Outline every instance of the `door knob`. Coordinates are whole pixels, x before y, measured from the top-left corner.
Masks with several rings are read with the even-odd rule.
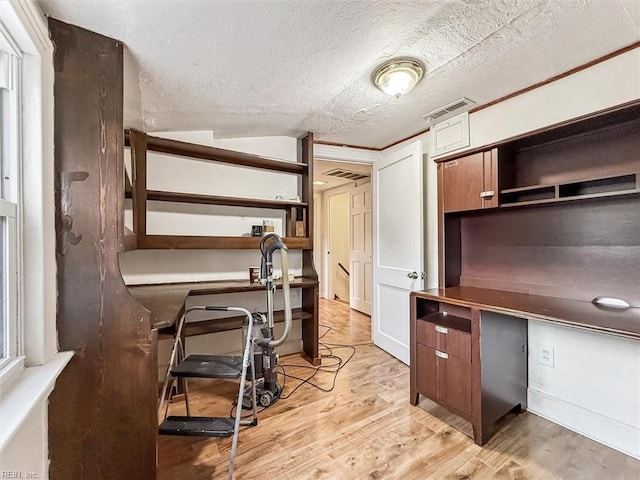
[[[413,279],[417,279],[418,277],[418,273],[415,271],[414,271],[407,274],[407,277]]]

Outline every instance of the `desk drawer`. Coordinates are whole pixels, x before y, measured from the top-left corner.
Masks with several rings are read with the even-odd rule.
[[[437,343],[437,336],[434,323],[418,319],[416,323],[416,338],[417,342],[423,345],[436,349],[440,346]]]
[[[444,341],[444,351],[450,355],[458,358],[469,363],[471,360],[471,335],[457,330],[448,329],[447,333],[438,333],[438,337],[446,337]],[[436,332],[438,332],[438,326],[436,326]]]
[[[421,320],[417,320],[416,325],[416,337],[417,343],[433,348],[459,358],[465,361],[471,361],[471,334],[451,328],[436,324],[432,322]]]

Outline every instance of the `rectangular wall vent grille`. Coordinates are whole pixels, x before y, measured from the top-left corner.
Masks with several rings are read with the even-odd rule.
[[[434,120],[440,119],[446,116],[453,116],[458,113],[461,113],[469,108],[476,103],[465,97],[464,97],[441,108],[437,109],[422,116],[425,121],[432,124],[436,121]]]
[[[357,172],[354,172],[341,169],[333,169],[322,174],[324,175],[355,181],[369,177],[370,175]]]

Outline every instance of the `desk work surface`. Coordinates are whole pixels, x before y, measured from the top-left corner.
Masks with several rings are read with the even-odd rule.
[[[607,307],[598,306],[590,302],[504,291],[471,287],[456,286],[452,287],[412,292],[412,296],[422,298],[489,311],[572,326],[605,333],[640,339],[640,308],[618,309]]]
[[[247,280],[228,280],[226,281],[196,282],[146,285],[133,285],[128,287],[132,296],[152,314],[151,324],[152,328],[162,329],[173,326],[179,319],[183,312],[185,301],[188,296],[257,291],[265,291],[265,286],[261,284],[252,284]],[[303,277],[296,277],[290,284],[291,288],[312,287],[318,285],[318,280]],[[278,289],[282,288],[282,280],[274,283]]]

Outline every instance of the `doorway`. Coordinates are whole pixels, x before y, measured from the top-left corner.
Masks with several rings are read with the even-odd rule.
[[[320,281],[320,293],[321,297],[346,303],[353,309],[371,316],[371,294],[372,290],[371,265],[372,215],[371,177],[372,165],[332,161],[314,160],[314,195],[317,226],[315,229],[314,250],[315,261]]]
[[[328,271],[329,279],[329,298],[349,303],[350,295],[350,273],[348,269],[350,248],[349,192],[344,192],[329,196],[329,209],[328,213],[329,227],[329,246],[328,255],[329,267]]]

